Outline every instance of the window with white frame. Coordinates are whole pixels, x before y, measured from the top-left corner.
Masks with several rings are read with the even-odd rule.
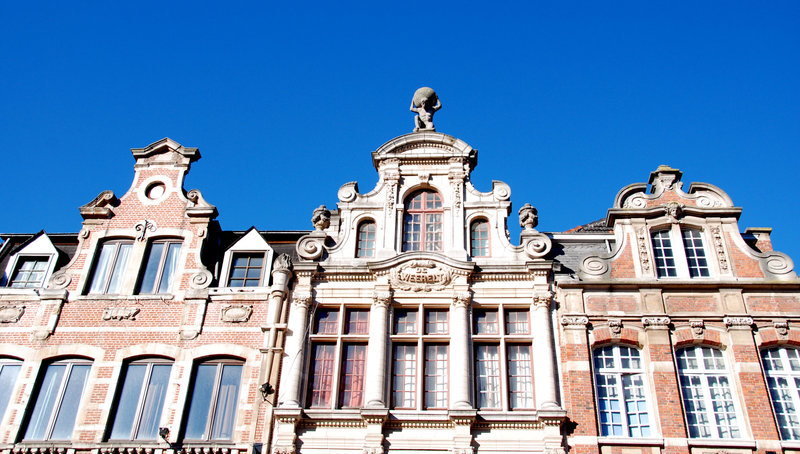
[[[449,315],[448,310],[420,305],[421,306],[399,307],[393,309],[391,406],[398,409],[446,409],[448,404],[449,358]]]
[[[324,307],[316,309],[313,320],[311,339],[311,351],[307,400],[309,408],[361,408],[363,400],[367,345],[369,334],[369,310],[365,308],[354,308],[341,305],[334,307]]]
[[[697,229],[681,229],[677,224],[669,229],[654,231],[651,236],[657,276],[661,278],[670,277],[689,277],[694,278],[710,276],[708,261],[706,255],[701,231]],[[676,249],[675,245],[683,245]]]
[[[14,288],[39,288],[43,286],[46,273],[47,273],[50,257],[32,256],[22,256],[17,259],[14,271],[6,286]]]
[[[800,440],[800,349],[779,347],[762,351],[762,359],[767,379],[767,383],[781,438],[785,440]]]
[[[227,359],[216,359],[199,363],[195,370],[191,395],[184,431],[184,439],[191,441],[231,440],[233,436],[234,424],[236,417],[237,402],[242,374],[243,363],[239,360]]]
[[[479,219],[474,221],[470,225],[470,255],[473,257],[487,257],[490,255],[489,236],[489,223],[484,219]]]
[[[139,294],[154,294],[169,293],[172,287],[173,277],[178,266],[182,242],[179,240],[158,240],[151,243],[146,259],[139,290]]]
[[[630,346],[611,345],[596,348],[593,353],[593,358],[598,414],[601,435],[606,436],[637,437],[649,437],[651,433],[645,379],[639,350]]]
[[[358,236],[357,239],[357,244],[356,257],[365,258],[375,257],[376,243],[376,225],[374,221],[370,220],[360,222],[357,231]]]
[[[22,362],[18,360],[7,358],[0,358],[0,419],[1,421],[7,407],[18,376],[20,371]]]
[[[228,287],[256,287],[261,286],[264,269],[264,252],[251,253],[237,252],[232,255],[230,276],[228,282]]]
[[[268,286],[274,252],[272,248],[255,228],[251,228],[240,238],[225,251],[219,276],[220,285],[227,287],[237,287],[241,288],[264,287]]]
[[[100,249],[98,256],[95,262],[88,293],[93,294],[114,294],[119,293],[133,245],[132,240],[112,240],[104,243]]]
[[[678,350],[676,355],[683,401],[690,437],[695,438],[717,438],[721,439],[740,438],[741,434],[738,421],[738,412],[725,359],[720,349],[704,346],[693,346]]]
[[[111,440],[156,440],[172,365],[172,360],[155,358],[136,360],[129,363],[125,369],[121,390],[117,399],[116,410],[109,438]]]
[[[35,392],[35,399],[31,400],[34,404],[26,423],[23,441],[32,440],[67,440],[71,438],[83,392],[91,366],[91,361],[82,359],[72,359],[53,362],[48,364]]]
[[[477,308],[473,311],[473,340],[475,356],[475,387],[477,408],[484,410],[521,410],[534,408],[531,345],[531,335],[528,309],[505,308],[501,305],[497,307]]]

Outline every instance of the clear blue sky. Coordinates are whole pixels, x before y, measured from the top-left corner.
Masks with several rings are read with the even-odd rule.
[[[197,188],[221,211],[219,219],[224,229],[309,229],[312,210],[320,204],[335,206],[339,185],[356,179],[363,193],[373,188],[376,178],[369,153],[391,138],[411,131],[414,122],[408,108],[414,89],[426,85],[437,89],[445,107],[435,115],[437,130],[460,138],[481,151],[472,181],[479,190],[490,190],[493,178],[509,183],[515,210],[528,201],[539,209],[541,231],[560,231],[603,217],[620,187],[645,180],[660,163],[683,169],[685,182],[702,181],[721,186],[744,211],[740,226],[772,226],[776,249],[789,253],[800,267],[800,216],[797,205],[800,140],[800,1],[759,2],[715,1],[692,2],[552,1],[490,6],[484,2],[367,3],[329,2],[3,2],[0,6],[0,144],[3,200],[2,232],[77,232],[81,225],[77,208],[108,188],[120,196],[130,187],[133,159],[129,150],[168,136],[186,146],[199,147],[203,156],[188,176],[186,189]]]

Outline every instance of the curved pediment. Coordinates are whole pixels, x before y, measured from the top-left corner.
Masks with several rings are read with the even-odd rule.
[[[477,163],[477,151],[461,140],[449,135],[436,132],[429,131],[412,133],[397,137],[387,142],[372,153],[373,163],[376,169],[380,168],[380,162],[389,159],[435,161],[439,160],[446,161],[452,158],[464,158],[470,162],[472,169]]]
[[[405,253],[383,261],[368,263],[368,269],[377,275],[388,275],[392,288],[409,291],[424,292],[435,290],[442,290],[452,285],[456,277],[467,276],[473,271],[475,266],[473,262],[462,261],[450,258],[439,254],[426,252],[413,252]]]

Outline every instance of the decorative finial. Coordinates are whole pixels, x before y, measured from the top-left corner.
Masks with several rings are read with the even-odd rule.
[[[320,205],[317,209],[314,210],[312,218],[312,223],[317,231],[321,231],[328,228],[330,225],[331,213],[324,205]]]
[[[520,226],[527,230],[533,230],[538,224],[538,212],[536,208],[531,206],[528,202],[519,210],[519,218]]]
[[[414,94],[410,108],[411,111],[417,113],[415,117],[415,127],[413,132],[424,131],[435,131],[433,120],[434,113],[440,109],[442,105],[437,95],[433,89],[429,87],[423,87],[416,90]]]

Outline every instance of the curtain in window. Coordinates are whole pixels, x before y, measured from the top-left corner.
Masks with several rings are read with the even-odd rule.
[[[500,395],[501,384],[500,383],[500,366],[498,346],[494,345],[481,345],[477,347],[476,355],[477,367],[476,374],[478,393],[478,408],[490,408],[497,409],[501,408]]]

